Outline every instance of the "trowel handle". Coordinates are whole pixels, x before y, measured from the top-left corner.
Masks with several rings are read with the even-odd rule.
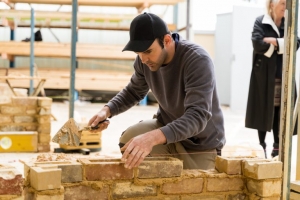
[[[98,129],[100,124],[101,124],[106,121],[110,121],[106,119],[104,120],[99,122],[96,126],[90,128],[93,130]]]

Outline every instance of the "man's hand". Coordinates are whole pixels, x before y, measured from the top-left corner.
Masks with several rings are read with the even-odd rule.
[[[156,129],[156,130],[151,131],[133,138],[124,145],[121,149],[121,151],[125,151],[124,152],[121,160],[125,162],[125,168],[127,168],[131,169],[131,168],[139,166],[146,156],[149,155],[152,150],[153,146],[166,143],[166,138],[165,136],[160,129]]]
[[[94,127],[98,124],[100,124],[98,123],[107,119],[107,118],[111,116],[110,109],[108,106],[104,106],[99,112],[90,119],[88,125],[92,127]],[[109,123],[110,122],[105,122],[99,125],[100,129],[102,127],[103,129],[105,125],[106,127],[104,128],[108,128],[107,127]]]
[[[90,131],[92,133],[97,133],[102,131],[106,129],[107,129],[107,128],[110,123],[110,121],[109,120],[106,120],[102,121],[99,125],[98,123],[97,128],[93,127],[95,128],[90,128],[89,132]]]

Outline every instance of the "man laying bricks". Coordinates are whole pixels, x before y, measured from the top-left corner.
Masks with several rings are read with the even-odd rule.
[[[126,129],[121,136],[119,145],[123,154],[122,159],[125,163],[125,168],[131,168],[136,167],[143,161],[146,156],[164,156],[169,155],[183,160],[184,169],[207,169],[214,168],[215,164],[215,158],[225,144],[225,139],[223,117],[217,94],[213,63],[208,53],[201,47],[188,41],[184,40],[176,33],[171,34],[164,21],[154,14],[149,13],[145,13],[137,16],[131,23],[130,28],[130,40],[122,51],[134,51],[137,55],[134,64],[134,72],[128,85],[113,98],[94,116],[90,119],[89,123],[92,127],[97,125],[101,121],[119,114],[127,110],[135,105],[145,97],[150,89],[158,102],[159,108],[154,119],[142,121]]]

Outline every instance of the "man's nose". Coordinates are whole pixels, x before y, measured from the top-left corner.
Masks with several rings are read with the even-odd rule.
[[[147,56],[143,55],[144,54],[139,54],[140,60],[141,58],[142,63],[146,63],[148,60]]]

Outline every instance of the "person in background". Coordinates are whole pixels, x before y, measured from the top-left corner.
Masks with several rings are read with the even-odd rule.
[[[253,59],[249,90],[246,113],[245,126],[249,128],[257,129],[259,141],[264,150],[266,159],[267,158],[266,151],[266,144],[265,140],[266,136],[266,132],[270,132],[272,128],[274,141],[271,156],[274,157],[278,155],[279,145],[280,110],[281,96],[281,90],[282,70],[284,47],[284,17],[286,6],[286,0],[267,0],[266,5],[267,13],[256,18],[252,34],[253,54]],[[299,38],[298,40],[297,48],[299,44]]]
[[[151,13],[143,13],[134,18],[130,26],[130,40],[122,51],[132,51],[137,54],[134,64],[134,72],[128,85],[113,98],[94,116],[89,120],[89,125],[94,126],[101,121],[119,114],[138,104],[147,94],[151,90],[159,105],[158,111],[153,119],[141,121],[124,131],[120,138],[119,144],[122,154],[122,159],[125,163],[126,169],[136,167],[148,156],[172,156],[183,160],[183,169],[210,169],[215,167],[215,159],[218,152],[220,153],[225,143],[223,115],[219,103],[216,86],[213,63],[208,53],[200,46],[188,41],[184,40],[176,33],[171,34],[165,22],[157,16]]]

